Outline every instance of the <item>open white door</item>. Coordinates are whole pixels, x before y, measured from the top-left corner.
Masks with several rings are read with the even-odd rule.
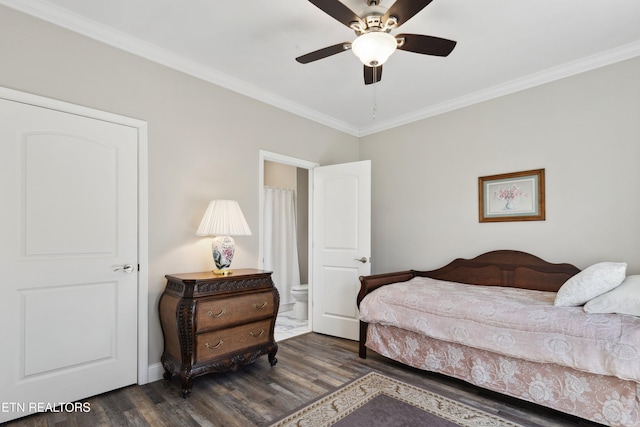
[[[0,400],[8,410],[0,411],[0,423],[137,382],[138,248],[138,130],[134,127],[0,98],[0,198],[3,202],[0,230],[0,270],[4,278],[0,291],[0,367]],[[72,406],[62,406],[62,410],[78,410]]]
[[[313,224],[313,269],[312,308],[313,318],[312,327],[315,332],[356,340],[359,335],[359,321],[356,300],[359,289],[359,276],[371,274],[370,258],[371,254],[371,161],[359,162],[318,167],[314,169]]]

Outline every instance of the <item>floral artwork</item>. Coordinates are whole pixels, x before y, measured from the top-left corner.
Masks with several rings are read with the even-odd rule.
[[[519,221],[545,220],[544,189],[544,169],[529,171],[519,172],[496,175],[479,178],[479,222]]]
[[[504,210],[513,210],[517,208],[517,199],[526,197],[530,196],[522,188],[515,184],[511,184],[511,186],[501,187],[498,190],[494,191],[493,197],[496,199],[503,200],[506,202],[504,206]]]

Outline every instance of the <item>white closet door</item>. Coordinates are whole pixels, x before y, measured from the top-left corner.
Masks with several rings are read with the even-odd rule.
[[[136,128],[13,101],[0,99],[0,199],[2,203],[0,228],[0,270],[3,279],[0,288],[0,367],[0,402],[11,403],[11,411],[0,411],[0,422],[20,417],[49,405],[70,402],[134,383],[137,379],[137,346],[138,226],[137,199],[138,137]],[[123,270],[125,264],[132,265],[131,269]]]

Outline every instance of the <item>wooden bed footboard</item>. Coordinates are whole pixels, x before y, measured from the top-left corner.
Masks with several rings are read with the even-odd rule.
[[[366,276],[361,276],[359,279],[361,284],[361,288],[357,298],[357,307],[359,308],[361,302],[367,294],[382,286],[394,283],[407,281],[416,276],[415,271],[411,270],[412,271],[407,271]],[[359,357],[364,359],[366,356],[366,348],[365,346],[367,333],[368,323],[360,321],[359,342]]]
[[[398,272],[366,276],[362,276],[359,278],[361,286],[357,299],[357,306],[359,307],[362,300],[367,294],[380,287],[385,285],[407,281],[416,276],[416,272],[412,270],[408,271]]]
[[[394,283],[407,281],[417,276],[475,285],[512,287],[555,292],[561,287],[564,282],[581,270],[576,267],[566,263],[556,264],[547,262],[540,258],[524,252],[511,250],[498,250],[485,253],[472,259],[465,259],[459,258],[436,270],[424,271],[413,270],[360,277],[361,288],[356,300],[358,307],[367,294],[382,286]],[[366,340],[368,323],[360,321],[359,356],[366,359]]]

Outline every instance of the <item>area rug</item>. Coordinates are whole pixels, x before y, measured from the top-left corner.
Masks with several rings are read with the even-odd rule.
[[[441,427],[522,427],[521,425],[511,422],[431,392],[375,372],[370,372],[335,391],[307,405],[274,423],[270,427],[384,427],[418,426]]]

